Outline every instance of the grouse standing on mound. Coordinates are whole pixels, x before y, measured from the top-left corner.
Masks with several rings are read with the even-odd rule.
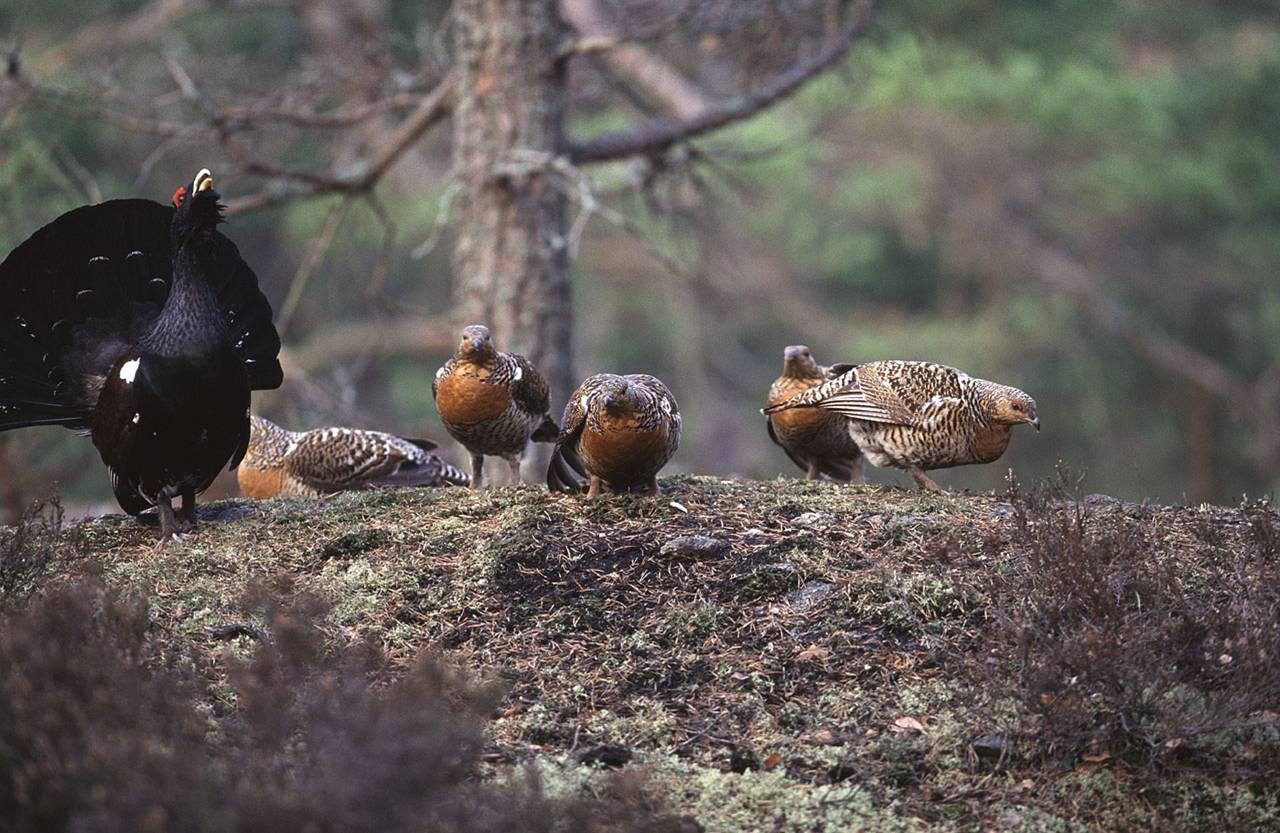
[[[409,439],[382,432],[339,427],[332,427],[302,432],[289,431],[264,418],[252,415],[250,445],[236,472],[241,490],[249,498],[266,499],[279,495],[315,497],[342,491],[394,486],[467,486],[468,475],[429,452],[437,447],[431,440]]]
[[[782,448],[793,462],[806,472],[807,479],[818,479],[823,476],[842,482],[864,483],[862,454],[850,433],[847,420],[836,413],[818,408],[795,408],[781,411],[767,417],[767,428],[771,440]],[[848,369],[850,365],[839,365],[834,368],[817,365],[808,346],[793,345],[785,348],[783,373],[773,382],[768,394],[768,405],[775,405],[831,379]]]
[[[552,491],[575,492],[586,490],[588,498],[593,498],[606,489],[613,492],[638,491],[657,494],[656,474],[670,459],[678,448],[682,421],[675,398],[660,379],[646,374],[618,375],[603,373],[588,377],[575,391],[566,405],[562,425],[547,473],[547,485]]]
[[[831,380],[763,410],[770,416],[792,409],[821,408],[849,418],[849,430],[861,450],[874,465],[905,469],[922,489],[940,492],[941,488],[925,474],[924,470],[995,461],[1008,447],[1013,426],[1024,422],[1040,428],[1034,399],[1013,387],[971,377],[957,369],[938,364],[908,361],[878,361],[857,365]]]
[[[497,351],[485,326],[472,325],[465,328],[455,354],[437,372],[433,380],[432,391],[441,420],[450,434],[467,448],[472,458],[472,487],[478,489],[483,486],[483,459],[486,455],[506,458],[511,468],[513,483],[521,483],[520,462],[529,441],[554,442],[559,431],[550,413],[549,387],[545,379],[524,356]]]
[[[109,469],[116,498],[123,510],[136,515],[153,505],[157,506],[164,541],[194,526],[195,495],[205,489],[224,466],[236,466],[248,445],[250,390],[275,388],[281,384],[280,341],[255,276],[233,243],[215,229],[223,214],[207,168],[174,194],[172,208],[144,199],[115,200],[73,210],[34,233],[0,264],[0,292],[6,300],[0,316],[0,430],[36,425],[58,425],[87,430]],[[180,495],[184,503],[175,517],[172,501]]]

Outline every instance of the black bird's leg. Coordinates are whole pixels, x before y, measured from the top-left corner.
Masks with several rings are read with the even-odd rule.
[[[182,495],[183,504],[181,509],[177,514],[178,525],[180,532],[191,532],[195,527],[195,518],[196,498],[194,488],[188,488],[183,490]]]
[[[166,491],[162,491],[157,497],[156,505],[161,527],[161,537],[159,542],[162,546],[166,542],[173,539],[179,530],[172,504],[172,497]]]

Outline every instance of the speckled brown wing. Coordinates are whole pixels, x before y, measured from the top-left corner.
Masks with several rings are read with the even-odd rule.
[[[544,417],[530,438],[535,442],[551,442],[557,439],[559,429],[550,415],[550,405],[549,386],[546,380],[530,361],[520,354],[506,354],[516,368],[510,386],[511,395],[519,407],[531,415]]]
[[[446,485],[448,481],[442,477],[444,464],[427,451],[436,447],[436,443],[426,440],[410,440],[386,433],[344,428],[329,428],[308,432],[301,436],[285,462],[287,475],[307,488],[324,493],[347,490],[400,485]]]
[[[895,361],[879,361],[859,365],[830,381],[809,390],[784,402],[765,409],[767,414],[793,407],[819,407],[842,414],[848,418],[888,424],[914,425],[920,417],[920,408],[937,397],[957,398],[961,396],[960,378],[964,375],[951,367],[923,362]]]
[[[546,481],[549,489],[554,492],[577,493],[586,491],[588,475],[576,448],[586,422],[588,410],[599,386],[602,375],[596,375],[584,380],[569,398],[562,416],[561,424],[548,467]]]

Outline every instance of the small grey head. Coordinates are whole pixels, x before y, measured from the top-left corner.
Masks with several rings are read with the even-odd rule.
[[[809,347],[805,345],[792,345],[785,348],[784,353],[784,374],[795,377],[810,377],[819,375],[818,367]]]
[[[603,396],[601,402],[605,410],[611,413],[618,414],[629,413],[639,405],[639,390],[625,377],[615,376],[606,380],[602,386]]]
[[[483,356],[493,352],[492,340],[489,329],[482,325],[469,325],[463,329],[458,351],[459,355],[470,356]]]

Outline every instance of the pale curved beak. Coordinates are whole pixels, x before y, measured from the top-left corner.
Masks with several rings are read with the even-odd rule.
[[[199,171],[194,180],[192,189],[193,193],[197,193],[212,189],[214,184],[212,175],[209,169],[204,168]]]
[[[1038,433],[1041,429],[1041,425],[1038,416],[1029,421],[1033,426]]]

